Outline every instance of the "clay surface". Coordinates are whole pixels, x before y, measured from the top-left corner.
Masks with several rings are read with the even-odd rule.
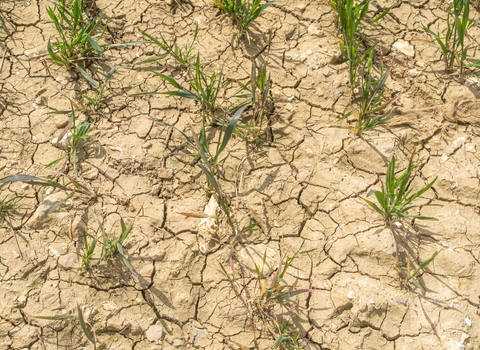
[[[463,83],[455,72],[446,72],[438,50],[431,46],[421,24],[435,27],[447,19],[446,1],[372,1],[371,13],[392,6],[390,14],[364,31],[366,45],[378,44],[376,60],[391,68],[386,95],[400,97],[391,110],[391,123],[357,137],[337,120],[350,106],[347,64],[336,61],[340,54],[334,14],[327,1],[277,1],[250,26],[248,40],[236,41],[231,21],[207,0],[96,0],[96,8],[109,25],[101,44],[144,40],[139,29],[181,45],[190,43],[197,23],[200,31],[193,50],[200,53],[207,74],[224,69],[226,94],[219,97],[219,105],[228,110],[234,102],[227,97],[236,89],[235,80],[248,79],[252,57],[268,62],[275,112],[268,135],[248,144],[236,135],[227,146],[219,180],[237,218],[258,222],[258,229],[236,239],[217,203],[206,195],[206,182],[197,158],[189,156],[185,139],[177,130],[190,134],[191,127],[200,127],[200,107],[191,100],[162,95],[138,96],[137,92],[166,91],[169,87],[158,77],[135,63],[162,52],[150,43],[110,49],[88,67],[99,78],[118,65],[99,110],[77,108],[79,121],[91,122],[90,138],[80,147],[78,173],[66,160],[48,168],[44,166],[66,153],[62,145],[52,142],[68,123],[68,116],[51,112],[70,109],[70,100],[81,101],[81,94],[93,94],[92,86],[76,72],[54,64],[48,55],[46,43],[58,35],[45,10],[50,1],[0,1],[0,12],[9,32],[0,27],[0,56],[6,55],[0,77],[0,177],[23,173],[68,184],[67,174],[101,196],[91,197],[77,193],[72,197],[58,189],[13,183],[0,189],[0,196],[22,196],[20,214],[0,226],[0,349],[93,349],[78,321],[78,305],[98,342],[113,349],[271,349],[277,340],[255,311],[254,302],[261,292],[256,269],[261,265],[268,283],[284,260],[299,252],[283,278],[288,284],[311,291],[272,305],[269,314],[291,323],[299,335],[299,347],[306,349],[446,349],[480,349],[480,111],[478,78],[470,76]],[[396,154],[398,170],[404,170],[414,148],[420,165],[415,172],[415,186],[423,186],[438,176],[435,186],[418,201],[441,205],[420,208],[421,215],[437,217],[438,221],[406,221],[392,233],[381,217],[362,201],[372,189],[381,189],[391,155]],[[135,225],[123,247],[133,269],[129,270],[118,255],[107,261],[93,261],[91,270],[81,269],[84,230],[99,240],[95,258],[101,253],[101,228],[119,235],[121,218]],[[435,260],[417,276],[423,290],[405,280],[405,271],[397,267],[396,245],[401,262],[416,266],[441,249]],[[185,71],[169,58],[148,67],[183,81]],[[474,62],[478,43],[472,42],[471,58]],[[471,38],[478,38],[479,28],[470,29]],[[204,214],[204,218],[187,216],[180,213]],[[222,268],[235,275],[235,281],[226,276]],[[471,16],[479,17],[472,4]]]

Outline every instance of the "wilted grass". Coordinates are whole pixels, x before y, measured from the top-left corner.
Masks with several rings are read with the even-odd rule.
[[[380,125],[384,125],[387,121],[385,114],[386,109],[400,97],[397,97],[389,100],[385,100],[384,93],[384,86],[389,74],[389,70],[382,72],[379,79],[375,79],[373,73],[373,51],[374,47],[367,50],[368,54],[360,72],[360,93],[358,105],[339,119],[340,121],[353,115],[356,119],[355,126],[351,127],[357,136],[364,132],[372,129]],[[352,101],[353,105],[357,101]]]
[[[49,179],[45,179],[34,176],[23,174],[13,174],[1,179],[0,182],[0,188],[10,183],[21,182],[34,186],[47,187],[52,187],[68,193],[68,195],[65,200],[72,197],[75,193],[79,193],[90,197],[98,196],[99,194],[91,190],[77,181],[70,177],[66,176],[71,186],[62,184],[58,182]]]
[[[242,107],[232,116],[224,132],[220,129],[216,151],[211,150],[206,135],[205,127],[203,127],[199,138],[195,133],[192,128],[193,140],[201,160],[200,168],[207,178],[208,187],[214,190],[217,196],[219,204],[226,216],[229,224],[236,233],[237,231],[235,225],[232,220],[230,207],[227,199],[221,188],[220,184],[217,180],[217,175],[219,166],[224,163],[228,155],[222,158],[222,153],[228,144],[233,134],[239,119],[246,107]]]
[[[240,124],[238,129],[245,130],[240,134],[246,139],[252,141],[256,141],[259,137],[262,131],[264,131],[266,126],[268,126],[274,114],[274,106],[273,99],[271,95],[272,80],[267,72],[267,63],[260,63],[257,68],[257,65],[253,59],[252,61],[252,65],[248,80],[244,83],[239,81],[240,89],[233,97],[243,99],[242,105],[250,105],[249,101],[251,101],[251,109],[252,117],[248,120],[247,124]]]
[[[255,348],[258,348],[258,340],[256,335],[257,329],[257,324],[261,323],[267,332],[275,341],[274,349],[299,349],[299,332],[289,320],[277,314],[278,306],[284,307],[298,315],[292,298],[300,294],[313,292],[313,289],[300,289],[288,283],[285,278],[286,273],[292,263],[297,257],[304,244],[290,257],[285,256],[281,257],[280,262],[277,266],[272,269],[267,267],[267,255],[264,253],[261,264],[254,263],[255,269],[255,274],[253,286],[248,282],[244,285],[240,284],[240,280],[246,280],[235,272],[234,264],[230,263],[230,272],[228,272],[226,267],[222,264],[220,264],[222,274],[226,276],[231,283],[238,296],[243,296],[248,299],[243,301],[248,309],[248,313],[254,335],[254,342]]]

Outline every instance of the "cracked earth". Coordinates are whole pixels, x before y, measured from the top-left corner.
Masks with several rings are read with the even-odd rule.
[[[84,335],[76,317],[79,304],[98,341],[111,349],[228,349],[253,348],[270,349],[276,341],[258,318],[252,317],[249,295],[255,293],[253,269],[265,253],[268,268],[275,269],[284,257],[301,250],[284,277],[289,284],[314,290],[289,299],[296,311],[284,305],[275,305],[275,317],[288,319],[299,333],[299,345],[305,349],[480,349],[480,260],[479,171],[480,111],[478,79],[470,77],[462,84],[455,74],[446,73],[437,49],[429,45],[421,24],[435,26],[446,19],[447,5],[442,1],[378,0],[371,5],[372,14],[392,5],[390,13],[378,23],[365,29],[367,45],[377,44],[378,57],[391,71],[386,94],[400,97],[391,111],[391,123],[357,138],[341,123],[333,124],[348,108],[350,99],[347,64],[334,61],[339,54],[334,15],[327,1],[280,1],[268,8],[249,30],[250,42],[234,43],[231,22],[208,2],[98,0],[95,5],[108,21],[105,43],[118,43],[141,40],[138,28],[157,36],[158,32],[182,45],[191,41],[196,22],[200,31],[194,49],[199,51],[208,73],[223,68],[228,79],[247,79],[252,56],[266,61],[268,36],[272,37],[267,66],[272,78],[275,110],[270,141],[249,144],[235,137],[227,148],[229,155],[223,167],[221,185],[236,209],[260,223],[260,229],[243,237],[232,249],[232,234],[220,220],[207,232],[201,230],[200,219],[182,216],[179,212],[202,213],[209,202],[205,192],[205,179],[195,159],[182,154],[186,144],[180,133],[151,121],[158,118],[184,131],[199,123],[199,108],[192,101],[163,95],[134,97],[135,93],[168,89],[159,78],[133,64],[160,52],[150,44],[108,50],[89,68],[100,77],[116,65],[120,66],[110,83],[111,94],[97,113],[79,111],[79,119],[91,121],[91,138],[81,150],[79,180],[105,195],[92,200],[78,193],[49,215],[34,215],[41,203],[64,200],[65,192],[16,183],[2,189],[1,197],[14,194],[22,197],[23,215],[0,228],[0,349],[66,349],[93,348]],[[47,55],[46,42],[57,34],[45,11],[50,2],[2,0],[0,10],[10,33],[0,32],[5,61],[1,74],[0,177],[21,173],[62,181],[62,174],[76,175],[64,161],[47,170],[44,166],[65,153],[50,142],[67,125],[68,116],[50,113],[71,108],[69,100],[89,91],[89,86],[80,76],[54,64]],[[439,221],[405,223],[394,232],[360,198],[381,187],[391,154],[397,155],[398,167],[404,169],[414,148],[421,163],[414,179],[419,186],[439,178],[421,201],[442,205],[421,208],[421,215],[435,216]],[[120,217],[135,225],[124,246],[133,267],[133,273],[118,260],[94,263],[91,272],[80,269],[79,255],[83,253],[82,231],[100,237],[99,220],[107,230],[119,230]],[[396,244],[401,262],[410,257],[414,267],[440,249],[440,255],[417,277],[424,290],[405,282],[405,273],[397,267]],[[181,79],[183,71],[163,60],[156,69]],[[220,266],[234,266],[239,284],[232,284],[221,271]],[[402,52],[391,48],[399,39],[407,41],[414,50]],[[471,28],[472,40],[478,37],[479,28]],[[230,100],[221,96],[224,107]]]

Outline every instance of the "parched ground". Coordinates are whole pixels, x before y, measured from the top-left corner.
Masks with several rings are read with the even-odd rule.
[[[65,153],[51,142],[67,124],[68,116],[51,112],[70,109],[69,98],[79,102],[82,94],[93,94],[91,87],[79,74],[55,65],[48,56],[46,42],[57,35],[46,11],[49,2],[1,0],[0,11],[9,32],[0,28],[0,46],[5,58],[1,74],[0,177],[23,173],[70,184],[66,174],[102,196],[94,197],[78,193],[65,201],[66,191],[17,183],[2,187],[0,196],[22,196],[20,214],[0,228],[0,349],[66,349],[93,348],[80,327],[77,304],[98,341],[97,348],[120,349],[272,349],[279,331],[275,325],[290,324],[284,335],[299,333],[298,349],[480,349],[480,237],[479,80],[469,75],[463,84],[457,74],[445,72],[439,51],[430,45],[422,26],[444,25],[448,7],[445,1],[373,1],[371,16],[392,5],[390,13],[378,23],[363,29],[366,44],[377,44],[377,61],[390,68],[386,96],[401,96],[390,111],[392,122],[358,137],[336,121],[350,106],[347,64],[339,62],[338,34],[329,1],[277,1],[250,28],[248,41],[236,42],[231,21],[206,0],[94,1],[109,25],[102,44],[144,40],[138,28],[156,36],[160,33],[181,45],[191,42],[196,23],[200,29],[193,52],[199,52],[206,73],[224,70],[225,94],[219,97],[219,108],[230,108],[236,80],[247,80],[253,57],[268,64],[275,110],[268,136],[250,144],[236,136],[227,147],[228,157],[218,177],[238,222],[259,222],[259,230],[235,237],[217,208],[217,221],[184,216],[179,213],[203,213],[209,202],[205,179],[196,159],[186,154],[186,141],[176,128],[190,134],[190,125],[199,132],[200,108],[192,101],[163,95],[133,96],[140,92],[168,90],[162,79],[134,64],[160,52],[157,47],[145,44],[109,49],[88,67],[97,81],[117,64],[119,68],[108,85],[108,94],[98,112],[77,105],[78,118],[91,121],[91,139],[80,149],[79,173],[65,160],[48,169],[44,166]],[[414,183],[418,187],[438,178],[432,189],[418,202],[440,204],[421,208],[421,215],[435,216],[439,221],[406,222],[392,230],[360,198],[381,187],[390,158],[395,153],[399,169],[404,169],[414,148],[419,162]],[[120,217],[135,226],[123,245],[134,270],[130,271],[120,260],[92,262],[92,269],[80,269],[84,230],[101,241],[100,223],[108,233],[120,234]],[[299,289],[311,289],[284,302],[261,302],[264,282],[269,286],[279,266],[298,252],[283,280]],[[395,236],[400,260],[415,267],[441,249],[440,255],[417,276],[424,289],[415,288],[397,267]],[[183,81],[185,71],[169,58],[149,67]],[[471,58],[477,54],[478,27],[470,29]],[[57,202],[62,204],[52,213],[36,215]],[[254,264],[264,271],[265,276],[257,281]],[[399,39],[405,41],[402,51],[391,49]],[[175,126],[176,130],[153,122],[153,118]],[[213,127],[209,136],[219,135]]]

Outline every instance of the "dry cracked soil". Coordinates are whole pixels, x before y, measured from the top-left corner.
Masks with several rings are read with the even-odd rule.
[[[145,40],[139,29],[182,46],[191,42],[196,24],[200,30],[192,51],[199,52],[205,73],[224,71],[223,86],[217,105],[225,110],[231,107],[236,82],[248,79],[252,58],[268,64],[274,109],[269,124],[256,142],[235,135],[227,146],[218,179],[238,225],[257,222],[257,229],[234,236],[216,202],[209,199],[205,177],[181,133],[200,132],[200,108],[194,101],[165,95],[144,96],[137,93],[170,89],[161,78],[135,63],[161,53],[157,46],[147,43],[110,48],[86,66],[97,81],[115,66],[119,68],[107,85],[108,92],[96,112],[81,96],[95,91],[77,71],[56,65],[47,54],[47,41],[59,38],[45,8],[53,5],[45,0],[1,0],[0,13],[6,28],[0,28],[3,68],[1,73],[0,176],[26,174],[67,184],[73,179],[98,195],[75,194],[71,197],[60,189],[15,182],[1,188],[1,198],[20,197],[20,206],[0,228],[0,349],[94,349],[81,327],[78,309],[98,349],[272,349],[283,331],[283,349],[452,349],[480,349],[480,177],[479,80],[472,75],[463,80],[454,72],[446,72],[438,50],[430,44],[422,26],[444,26],[449,4],[438,0],[373,0],[368,18],[391,6],[388,16],[361,31],[365,45],[376,45],[376,61],[391,69],[386,85],[386,96],[399,97],[390,110],[391,122],[357,137],[337,119],[348,110],[351,99],[346,62],[341,63],[335,15],[327,1],[277,1],[252,24],[243,40],[236,40],[231,20],[206,0],[96,0],[94,9],[108,25],[102,45]],[[414,183],[418,188],[439,176],[432,189],[417,202],[439,204],[415,209],[439,221],[405,221],[386,225],[382,217],[362,201],[372,190],[381,188],[392,153],[397,157],[397,169],[404,170],[414,149],[418,163]],[[50,168],[44,166],[66,153],[53,142],[70,120],[68,115],[53,112],[70,109],[70,100],[76,101],[77,120],[91,122],[90,138],[78,148],[78,170],[66,158]],[[117,253],[111,260],[100,259],[103,233],[119,236],[121,218],[134,227],[122,246],[133,269],[128,268]],[[306,290],[282,301],[266,296],[279,268],[298,251],[282,279],[293,291]],[[182,80],[186,70],[167,57],[147,67]],[[415,287],[398,264],[410,262],[413,270],[438,250],[438,256],[416,276],[422,288]],[[82,268],[83,232],[99,240],[89,269]],[[479,28],[472,27],[468,39],[472,46],[468,58],[476,59]],[[215,138],[219,129],[209,125],[209,137]],[[207,212],[206,218],[181,215]],[[478,17],[478,9],[472,7],[471,16]]]

